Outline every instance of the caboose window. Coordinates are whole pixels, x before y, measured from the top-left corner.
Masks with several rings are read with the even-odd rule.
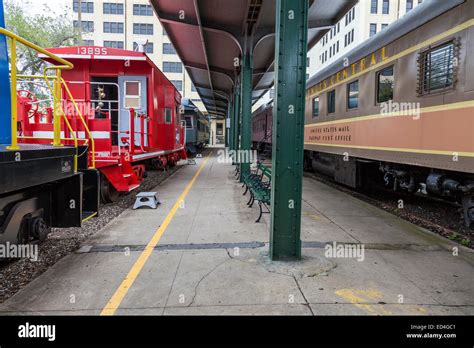
[[[141,83],[138,81],[129,81],[125,82],[125,108],[129,109],[132,108],[137,109],[141,108],[141,96],[140,92],[141,88]]]
[[[394,91],[394,67],[392,66],[382,70],[377,73],[377,103],[383,103],[393,99]]]
[[[419,86],[418,92],[421,95],[436,91],[442,90],[454,86],[454,75],[455,71],[454,67],[455,53],[455,46],[454,42],[449,42],[449,43],[428,49],[427,51],[421,53],[420,57]]]
[[[312,103],[312,116],[315,117],[319,116],[319,97],[314,97]]]
[[[347,85],[347,93],[348,109],[353,109],[358,108],[359,92],[359,81],[357,80]]]
[[[167,124],[171,124],[172,122],[172,112],[171,108],[166,108],[164,109],[165,115],[165,123]]]
[[[337,91],[333,90],[327,93],[327,104],[328,114],[333,113],[335,112],[336,106],[336,92]]]

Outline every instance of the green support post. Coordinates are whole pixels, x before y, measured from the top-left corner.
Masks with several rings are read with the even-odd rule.
[[[234,137],[233,133],[235,129],[234,128],[234,109],[233,104],[234,100],[232,95],[228,106],[229,107],[230,127],[228,134],[228,140],[229,138],[228,144],[229,146],[229,150],[233,150],[234,148],[234,144],[233,146],[234,141]]]
[[[246,174],[250,172],[251,137],[251,127],[252,105],[252,54],[244,54],[241,75],[242,79],[241,82],[241,103],[242,107],[241,112],[241,140],[240,155],[241,183],[243,179],[243,174]]]
[[[273,145],[272,168],[270,254],[271,260],[297,260],[301,258],[301,241],[300,236],[301,228],[302,189],[304,142],[304,119],[306,76],[307,41],[308,19],[308,0],[276,0],[275,75],[275,100],[273,112]]]
[[[234,140],[234,150],[237,152],[240,148],[240,86],[241,85],[237,84],[235,89],[234,110],[234,123],[235,127]],[[234,163],[238,165],[237,163],[237,159],[235,156],[234,158]]]
[[[225,148],[229,148],[229,128],[227,126],[228,118],[226,118],[225,121]]]

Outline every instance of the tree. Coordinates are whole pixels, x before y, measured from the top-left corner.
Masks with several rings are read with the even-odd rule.
[[[11,0],[7,0],[5,4],[5,12],[6,28],[21,37],[41,47],[47,48],[65,46],[72,46],[78,41],[81,35],[80,31],[74,28],[67,9],[62,15],[57,15],[45,4],[43,14],[39,15],[32,15],[28,13],[29,0],[20,4]],[[45,66],[45,62],[39,58],[37,52],[20,44],[17,47],[18,73],[25,75],[33,75],[42,74]]]

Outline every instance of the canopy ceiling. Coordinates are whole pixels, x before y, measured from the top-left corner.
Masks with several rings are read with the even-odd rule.
[[[252,96],[255,102],[273,86],[274,73],[273,69],[275,44],[275,0],[150,0],[161,22],[192,80],[209,114],[221,118],[226,117],[229,100],[239,72],[238,61],[246,51],[253,54],[253,89]],[[357,3],[357,0],[310,0],[308,43],[310,48]]]

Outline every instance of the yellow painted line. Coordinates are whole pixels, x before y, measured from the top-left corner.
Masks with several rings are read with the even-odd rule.
[[[305,211],[302,215],[302,216],[306,216],[316,221],[321,221],[321,216],[317,214],[306,212]]]
[[[321,143],[305,142],[304,145],[325,146],[331,147],[348,148],[361,149],[370,150],[385,151],[398,152],[415,153],[428,154],[441,155],[452,156],[456,155],[459,157],[474,157],[474,152],[465,152],[451,151],[429,150],[419,149],[399,148],[381,147],[363,146],[353,145],[333,144]]]
[[[107,304],[103,309],[100,315],[114,315],[119,306],[141,271],[169,225],[177,211],[180,207],[182,202],[185,198],[193,186],[202,171],[209,160],[212,153],[207,156],[197,172],[188,184],[168,214],[163,222],[153,236],[129,272],[115,292]]]
[[[383,294],[379,290],[375,289],[369,289],[365,290],[357,289],[342,289],[335,291],[336,295],[340,296],[357,307],[371,314],[380,315],[391,315],[392,313],[384,309],[383,305],[377,304],[369,304],[366,302],[373,302],[382,298]]]
[[[96,212],[92,214],[86,218],[82,220],[83,223],[87,221],[96,216],[97,216],[98,213]]]
[[[305,128],[317,127],[322,126],[363,121],[369,120],[380,119],[384,119],[392,117],[414,117],[411,115],[407,115],[402,111],[398,112],[383,114],[382,113],[371,115],[361,116],[348,118],[322,122],[318,123],[313,123],[305,125]],[[420,117],[424,116],[422,114],[432,113],[436,112],[456,110],[474,107],[474,100],[469,100],[469,101],[447,104],[435,106],[430,107],[420,108]]]
[[[421,43],[411,47],[392,56],[388,58],[383,61],[372,66],[349,77],[349,78],[342,81],[334,84],[316,93],[307,96],[307,99],[319,95],[340,85],[348,82],[369,72],[377,69],[388,64],[428,46],[435,44],[435,43],[469,28],[474,25],[474,19],[471,19],[449,30],[439,34]]]

